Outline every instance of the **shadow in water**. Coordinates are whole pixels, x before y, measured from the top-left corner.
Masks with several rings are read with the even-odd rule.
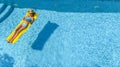
[[[120,6],[120,1],[114,0],[95,0],[97,1],[93,0],[88,0],[90,1],[86,0],[63,0],[65,1],[61,0],[2,0],[0,1],[7,4],[11,4],[18,8],[32,8],[36,9],[49,10],[61,12],[94,12],[92,13],[99,12],[120,12],[120,9],[118,9]]]
[[[35,41],[32,45],[32,47],[31,45],[32,49],[38,50],[42,50],[46,42],[57,28],[60,26],[55,23],[51,23],[49,20],[48,22],[42,30],[38,35],[37,39]]]
[[[14,62],[15,62],[14,58],[8,55],[9,54],[3,54],[5,55],[0,55],[0,67],[13,67],[14,66]]]
[[[2,5],[2,7],[0,9],[0,15],[7,7],[7,5]]]
[[[11,7],[7,13],[3,16],[0,18],[0,24],[2,22],[9,17],[14,10],[14,7],[11,6]]]

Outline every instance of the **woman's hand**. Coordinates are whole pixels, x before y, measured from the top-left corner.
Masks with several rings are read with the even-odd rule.
[[[20,25],[14,30],[17,31],[20,29],[21,25]]]
[[[26,15],[23,19],[24,21],[26,19]]]

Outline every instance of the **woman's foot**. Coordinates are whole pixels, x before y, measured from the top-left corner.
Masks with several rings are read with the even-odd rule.
[[[9,42],[12,43],[12,41]]]
[[[9,43],[10,43],[10,41],[6,41]]]
[[[11,39],[10,41],[9,39],[8,43],[12,43]]]

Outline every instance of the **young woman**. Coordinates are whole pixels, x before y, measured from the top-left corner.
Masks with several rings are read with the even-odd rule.
[[[8,42],[8,43],[12,43],[13,41],[18,35],[21,31],[27,28],[28,24],[32,24],[34,21],[34,17],[35,13],[34,10],[28,10],[28,16],[26,16],[23,18],[24,22],[20,25],[18,26],[14,33],[12,37]]]

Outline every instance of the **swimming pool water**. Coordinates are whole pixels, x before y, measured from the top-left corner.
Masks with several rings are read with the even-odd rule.
[[[79,11],[70,10],[68,11],[60,9],[60,11],[57,11],[58,8],[53,9],[55,10],[40,8],[35,8],[36,13],[40,14],[39,15],[38,19],[34,22],[28,31],[20,38],[16,44],[12,45],[6,42],[6,40],[5,40],[12,31],[21,20],[29,8],[26,8],[26,6],[21,8],[18,7],[14,9],[10,14],[4,21],[0,23],[0,28],[1,32],[0,33],[0,67],[119,67],[120,65],[120,59],[119,61],[120,55],[120,45],[119,47],[120,41],[120,36],[119,32],[120,28],[120,23],[119,19],[120,19],[119,9],[117,14],[116,12],[115,14],[116,10],[114,11],[110,10],[111,8],[106,9],[106,11],[104,11],[105,9],[101,10],[101,9],[97,11],[97,9],[82,12],[78,10]],[[19,4],[17,1],[20,1],[18,0],[13,1]],[[45,1],[48,3],[51,1],[47,0]],[[65,4],[60,1],[61,4],[65,5]],[[113,6],[111,4],[111,7],[115,7],[117,5]],[[97,5],[101,5],[99,2]],[[109,13],[105,12],[109,10]],[[107,6],[105,7],[110,7],[110,6],[105,5]],[[112,9],[117,9],[118,8],[114,8]],[[94,7],[94,5],[90,7]],[[30,3],[31,1],[28,0]],[[105,2],[100,2],[103,3]]]

